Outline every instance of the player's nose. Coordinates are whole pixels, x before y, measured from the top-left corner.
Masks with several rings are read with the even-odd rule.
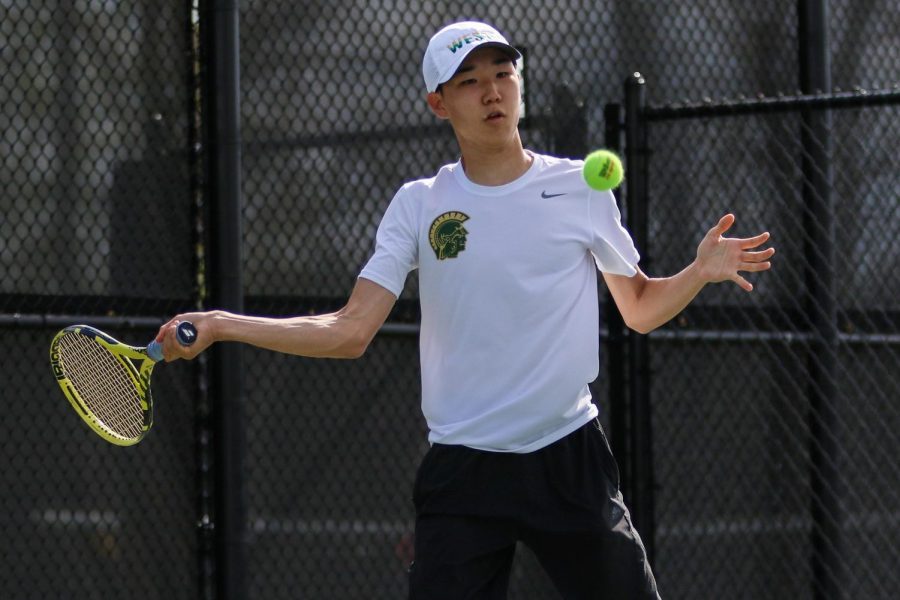
[[[494,80],[490,80],[490,81],[486,83],[486,87],[483,98],[485,104],[487,104],[498,101],[501,99],[499,88]]]

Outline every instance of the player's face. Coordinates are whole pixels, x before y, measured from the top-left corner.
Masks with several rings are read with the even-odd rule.
[[[442,92],[429,94],[429,105],[438,117],[449,120],[458,134],[465,137],[490,135],[517,130],[520,107],[520,82],[514,65],[509,56],[500,49],[491,47],[474,50],[464,61],[453,77],[442,85]]]

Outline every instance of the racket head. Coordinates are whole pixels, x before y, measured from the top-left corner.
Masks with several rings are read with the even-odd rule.
[[[62,330],[54,337],[50,347],[50,363],[55,379],[75,411],[90,428],[108,442],[122,447],[137,444],[146,434],[153,424],[153,406],[150,388],[150,377],[155,361],[147,354],[146,349],[127,345],[96,329],[86,325],[73,325]]]

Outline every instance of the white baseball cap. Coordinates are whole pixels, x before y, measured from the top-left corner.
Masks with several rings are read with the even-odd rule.
[[[476,48],[486,46],[499,48],[507,52],[513,60],[519,60],[522,54],[515,48],[493,27],[484,23],[473,21],[465,21],[449,25],[440,30],[431,38],[423,59],[423,73],[428,93],[436,91],[439,85],[451,79],[467,55]]]

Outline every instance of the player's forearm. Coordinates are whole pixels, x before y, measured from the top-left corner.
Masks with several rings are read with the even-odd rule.
[[[677,274],[664,278],[648,278],[627,313],[622,313],[627,325],[633,329],[642,333],[647,333],[663,325],[679,314],[697,295],[707,282],[701,275],[695,262]]]
[[[236,341],[279,352],[310,357],[355,358],[363,353],[368,343],[352,319],[341,312],[311,316],[284,318],[272,318],[240,315],[217,310],[210,321],[216,341]]]

